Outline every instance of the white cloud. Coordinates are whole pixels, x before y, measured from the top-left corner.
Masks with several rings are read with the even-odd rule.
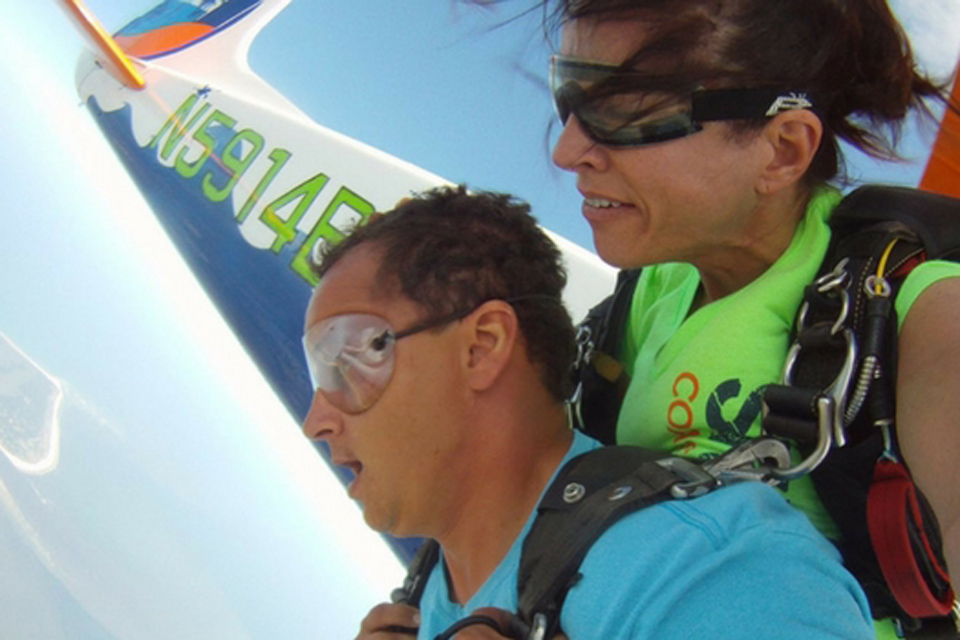
[[[914,50],[922,68],[940,79],[948,76],[955,70],[960,53],[960,0],[890,0],[890,5],[898,16],[911,40]]]

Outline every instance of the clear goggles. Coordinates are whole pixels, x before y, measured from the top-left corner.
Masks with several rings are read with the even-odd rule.
[[[571,115],[576,117],[585,134],[597,144],[620,147],[649,145],[679,138],[701,131],[703,122],[768,118],[786,110],[814,108],[808,92],[766,88],[700,89],[681,95],[655,90],[612,89],[613,86],[628,85],[633,74],[619,66],[588,61],[556,55],[551,58],[550,87],[556,111],[563,125]]]
[[[469,309],[422,323],[397,333],[386,319],[372,314],[347,314],[330,317],[311,326],[303,336],[305,356],[314,390],[322,392],[328,402],[345,413],[358,414],[367,410],[382,396],[391,378],[394,368],[394,345],[398,340],[462,319],[474,310]]]

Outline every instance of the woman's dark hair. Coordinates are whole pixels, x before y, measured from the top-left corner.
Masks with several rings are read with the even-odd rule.
[[[516,313],[529,360],[539,367],[545,387],[559,401],[567,398],[571,389],[570,371],[575,353],[575,336],[572,321],[561,299],[567,278],[560,251],[530,213],[529,205],[503,193],[469,192],[463,186],[438,188],[401,202],[393,211],[377,216],[365,226],[357,228],[339,244],[324,252],[315,271],[322,278],[342,257],[361,244],[368,243],[383,253],[376,277],[384,296],[398,292],[418,305],[427,313],[425,320],[471,310],[486,301],[496,299],[510,301]]]
[[[908,39],[884,0],[541,0],[548,28],[555,29],[573,20],[640,20],[646,27],[642,43],[623,65],[639,82],[683,92],[699,87],[768,87],[809,92],[814,98],[815,110],[824,125],[824,138],[805,178],[809,187],[836,178],[842,167],[839,138],[873,157],[890,160],[899,158],[895,150],[904,118],[912,107],[930,115],[924,99],[931,98],[948,104],[946,82],[938,83],[918,72]],[[745,131],[762,126],[763,121],[735,123],[735,131]]]

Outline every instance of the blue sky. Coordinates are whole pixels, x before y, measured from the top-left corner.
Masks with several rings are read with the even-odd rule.
[[[0,238],[0,485],[0,612],[6,637],[55,639],[124,637],[169,638],[352,637],[363,614],[400,581],[401,567],[381,539],[365,528],[357,510],[275,398],[178,257],[105,144],[76,95],[73,76],[81,42],[54,3],[4,4],[0,8],[0,62],[6,97],[0,104],[3,139],[0,168],[6,201]],[[40,398],[20,394],[32,381],[49,377],[59,384],[59,404],[54,415],[24,423],[18,422]],[[27,470],[18,456],[24,440],[56,432],[45,468]]]
[[[0,451],[0,576],[18,576],[16,584],[0,577],[0,615],[7,630],[41,630],[43,638],[93,638],[138,635],[138,624],[164,623],[157,637],[262,637],[266,628],[283,638],[351,636],[362,612],[396,583],[400,569],[376,536],[370,535],[201,291],[99,136],[74,90],[73,68],[83,44],[54,2],[0,3],[0,77],[6,85],[0,107],[0,172],[5,202],[0,240],[0,333],[29,356],[32,368],[62,382],[62,439],[56,469],[22,475]],[[318,122],[460,183],[514,193],[531,201],[543,225],[589,248],[591,242],[571,177],[551,167],[548,149],[552,114],[543,83],[550,49],[530,19],[492,30],[509,14],[462,6],[446,0],[298,1],[287,8],[253,45],[250,65]],[[950,71],[960,49],[960,0],[897,0],[922,57],[940,74]],[[153,3],[90,0],[90,5],[112,30]],[[914,183],[923,163],[884,169],[857,161],[851,173],[865,178]],[[0,450],[15,394],[0,356]],[[931,134],[910,134],[906,155],[921,155]],[[192,599],[170,584],[189,584]]]

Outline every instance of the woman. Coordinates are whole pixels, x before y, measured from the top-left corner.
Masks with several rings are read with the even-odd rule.
[[[890,142],[904,116],[928,97],[943,98],[941,89],[915,71],[909,45],[884,0],[720,0],[561,0],[556,8],[562,30],[559,56],[554,57],[551,82],[563,129],[552,156],[557,165],[577,174],[577,184],[600,257],[623,270],[644,267],[633,298],[622,360],[632,379],[617,424],[617,441],[693,456],[711,456],[760,431],[760,388],[781,379],[791,328],[805,286],[814,279],[830,238],[827,219],[841,197],[828,183],[839,176],[839,138],[876,157],[895,158]],[[960,409],[960,332],[951,327],[960,312],[960,267],[931,260],[914,269],[904,286],[916,300],[897,299],[901,323],[897,388],[897,433],[902,454],[940,520],[948,565],[960,567],[960,476],[954,461],[960,453],[960,435],[950,422]],[[787,495],[827,536],[836,534],[808,479],[790,483]],[[878,624],[881,637],[894,637],[890,623]]]
[[[896,158],[891,142],[905,116],[925,98],[944,99],[941,87],[916,72],[908,41],[883,0],[542,0],[561,32],[559,55],[553,61],[551,84],[563,129],[553,153],[555,164],[574,173],[599,256],[622,270],[643,267],[632,301],[622,360],[632,379],[617,424],[617,440],[696,457],[715,455],[760,430],[760,388],[780,380],[795,316],[805,287],[817,274],[831,234],[826,222],[842,196],[828,183],[838,179],[842,162],[839,139],[878,158]],[[913,270],[897,301],[901,325],[897,385],[897,431],[901,453],[939,517],[948,564],[960,568],[960,437],[950,418],[960,413],[960,332],[952,327],[960,314],[960,265],[930,261]],[[837,534],[808,478],[789,484],[786,494],[827,535]],[[412,610],[385,604],[367,618],[361,638],[391,624],[415,627]],[[897,638],[892,621],[878,621],[878,638]],[[495,637],[487,631],[471,631],[478,637]]]

